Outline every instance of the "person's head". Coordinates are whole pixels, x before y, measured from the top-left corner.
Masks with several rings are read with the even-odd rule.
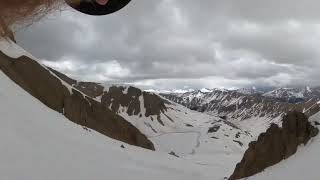
[[[18,24],[29,23],[36,19],[41,17],[54,8],[63,0],[0,0],[0,38],[3,37],[10,35],[12,26]]]

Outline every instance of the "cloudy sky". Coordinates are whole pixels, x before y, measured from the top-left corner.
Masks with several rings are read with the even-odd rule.
[[[70,9],[55,13],[31,26],[19,30],[17,36],[18,43],[42,60],[46,64],[75,78],[82,80],[110,83],[125,83],[145,88],[166,89],[197,88],[263,86],[320,85],[320,2],[315,0],[268,0],[264,1],[246,0],[133,0],[128,6],[114,14],[100,17],[88,16]]]

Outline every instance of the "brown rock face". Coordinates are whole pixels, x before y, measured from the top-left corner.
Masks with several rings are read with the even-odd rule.
[[[115,113],[119,113],[121,107],[127,107],[127,112],[126,112],[129,116],[138,115],[141,113],[141,108],[145,108],[146,112],[143,115],[147,117],[152,116],[158,116],[158,120],[161,122],[160,116],[162,112],[164,115],[167,110],[166,104],[170,104],[170,102],[159,97],[159,96],[152,93],[144,92],[137,88],[133,87],[113,86],[108,89],[104,89],[104,87],[97,83],[91,82],[80,82],[76,81],[61,73],[53,69],[49,68],[50,70],[63,80],[88,96],[94,98],[101,97],[101,103],[106,107],[111,109]],[[139,99],[142,94],[143,99],[143,103],[144,107],[140,107],[141,103]],[[170,117],[166,116],[172,121],[174,121]]]
[[[119,87],[114,86],[109,88],[109,92],[105,91],[102,96],[101,101],[107,108],[110,107],[113,112],[118,113],[121,111],[120,107],[127,107],[127,111],[126,113],[130,116],[136,115],[148,117],[151,116],[157,116],[157,120],[161,125],[165,125],[161,119],[161,114],[163,114],[169,119],[173,122],[173,120],[168,116],[164,113],[168,110],[165,104],[169,104],[169,102],[165,100],[154,94],[146,92],[142,92],[141,90],[134,87],[129,87],[125,90],[127,88],[119,86]],[[145,110],[145,114],[142,114],[141,109],[144,108]],[[142,102],[144,107],[141,107],[140,107]],[[142,95],[143,99],[139,99]],[[154,120],[151,118],[152,122]]]
[[[90,97],[95,98],[99,96],[103,93],[104,87],[97,83],[91,82],[78,82],[78,83],[74,85],[74,87]]]
[[[151,115],[160,115],[161,111],[163,114],[166,110],[167,112],[167,108],[164,104],[169,102],[162,100],[164,99],[160,99],[157,95],[146,92],[143,92],[144,100],[144,105],[146,109],[146,114],[145,114],[147,117]]]
[[[72,93],[63,85],[61,81],[48,70],[35,61],[29,58],[24,56],[17,59],[13,59],[0,52],[0,69],[10,78],[33,96],[50,108],[60,113],[62,113],[70,120],[78,124],[95,130],[109,137],[134,145],[149,149],[154,150],[153,144],[136,128],[124,119],[113,112],[107,109],[104,105],[81,93],[76,88],[72,88]],[[67,83],[74,83],[75,81],[69,78]],[[89,91],[88,94],[95,95],[95,92]],[[99,91],[99,87],[91,87],[98,91]],[[61,77],[65,75],[60,73]]]
[[[120,87],[112,86],[114,87],[110,87],[108,93],[106,90],[104,93],[101,99],[102,104],[106,107],[111,107],[111,110],[116,113],[120,110],[120,106],[125,107],[127,107],[127,114],[130,116],[134,115],[138,115],[140,112],[140,104],[139,97],[141,96],[142,92],[141,90],[133,87],[129,87],[127,90],[127,93],[124,93],[124,92],[126,88],[124,87]]]
[[[78,82],[57,71],[51,69],[57,76],[66,82],[82,92],[86,95],[93,98],[98,98],[102,105],[104,105],[106,109],[109,109],[113,112],[117,114],[122,113],[126,110],[127,115],[131,116],[135,116],[144,117],[157,116],[155,119],[151,117],[150,120],[153,121],[156,119],[162,126],[165,126],[164,122],[162,121],[161,116],[162,115],[166,116],[170,121],[175,122],[172,118],[165,114],[167,110],[166,105],[171,103],[168,101],[163,99],[157,95],[152,93],[144,92],[137,88],[133,87],[113,86],[105,90],[104,87],[97,83],[91,82]],[[144,114],[140,111],[145,108],[145,112]],[[142,99],[139,98],[142,97]],[[143,105],[143,107],[140,106]]]
[[[299,112],[289,112],[283,119],[282,128],[279,128],[277,124],[272,124],[270,128],[264,133],[259,136],[257,141],[251,142],[248,149],[245,153],[243,158],[241,162],[237,164],[234,172],[229,179],[232,180],[239,179],[251,176],[263,171],[266,168],[276,164],[285,159],[286,159],[296,153],[298,146],[302,144],[306,144],[310,139],[318,134],[318,129],[312,126],[305,115]]]

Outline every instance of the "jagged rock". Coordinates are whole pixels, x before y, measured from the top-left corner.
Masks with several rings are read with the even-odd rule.
[[[152,93],[144,92],[137,88],[133,87],[111,86],[108,90],[104,90],[103,86],[97,83],[87,82],[74,82],[69,78],[59,72],[53,71],[55,74],[85,94],[93,98],[101,96],[101,101],[104,106],[111,109],[115,113],[119,112],[120,107],[126,107],[127,109],[126,113],[130,116],[136,115],[149,117],[150,116],[160,116],[162,112],[164,114],[167,110],[166,104],[170,104],[169,102]],[[146,110],[145,114],[141,114],[141,109],[143,108]],[[173,122],[173,120],[169,116],[165,115],[169,120]],[[141,100],[143,100],[144,107],[141,107]],[[160,118],[159,123],[163,122]]]
[[[184,124],[188,127],[195,127],[193,125],[186,123]]]
[[[158,116],[162,113],[160,112],[165,113],[163,112],[167,111],[167,107],[165,105],[166,103],[171,104],[167,101],[162,99],[158,96],[154,94],[146,92],[143,92],[144,101],[144,105],[146,109],[146,113],[145,116],[148,117],[154,115],[158,115]]]
[[[201,109],[199,107],[195,106],[189,108],[194,111],[198,111],[198,109]]]
[[[220,116],[221,119],[226,120],[227,120],[227,116]]]
[[[214,125],[214,126],[209,128],[207,133],[212,133],[216,132],[220,129],[220,125]]]
[[[180,157],[173,151],[172,151],[168,154],[174,156],[178,158]]]
[[[50,108],[65,115],[70,120],[78,124],[97,131],[107,136],[124,142],[133,145],[139,146],[145,148],[154,150],[154,147],[151,141],[136,128],[124,119],[108,109],[102,104],[83,94],[75,88],[72,88],[72,94],[62,82],[47,69],[42,66],[37,62],[29,57],[23,56],[17,59],[13,59],[0,52],[0,68],[8,77],[33,96]],[[69,82],[74,82],[70,78]]]
[[[165,114],[168,110],[166,105],[171,104],[170,102],[152,93],[144,92],[138,88],[132,87],[114,86],[104,89],[104,87],[97,83],[87,82],[78,82],[54,70],[52,70],[57,76],[83,93],[88,96],[99,100],[104,107],[108,109],[117,114],[125,113],[130,116],[149,117],[151,121],[154,121],[154,117],[151,116],[156,116],[156,120],[163,126],[166,126],[163,120],[161,119],[162,115],[166,117],[169,121],[174,122],[174,120],[169,116]],[[145,114],[140,110],[145,109]],[[152,127],[151,128],[155,133],[156,131]],[[143,107],[140,106],[143,105]]]
[[[235,138],[239,138],[241,134],[242,133],[238,132],[237,133],[235,136]]]
[[[237,142],[242,148],[243,144],[241,141],[233,140],[236,144]]]
[[[126,88],[124,87],[118,87],[112,86],[114,87],[110,87],[108,92],[105,91],[101,99],[101,102],[107,107],[111,106],[111,110],[114,112],[118,112],[120,106],[123,107],[127,107],[127,112],[129,116],[134,115],[138,115],[140,112],[140,108],[141,110],[139,98],[141,96],[142,92],[141,90],[133,87],[129,87],[126,93],[124,92]]]
[[[232,180],[239,179],[251,176],[256,174],[262,171],[266,168],[276,164],[285,159],[286,159],[296,153],[298,146],[302,144],[306,144],[310,139],[318,134],[318,129],[312,126],[307,117],[302,113],[294,111],[287,114],[283,119],[282,128],[275,124],[272,124],[268,130],[264,133],[259,136],[257,141],[250,142],[248,150],[245,153],[243,158],[240,163],[238,163],[233,173],[229,179]]]

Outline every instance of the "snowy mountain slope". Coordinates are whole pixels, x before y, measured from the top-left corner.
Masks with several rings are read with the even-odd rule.
[[[152,141],[155,146],[156,151],[160,151],[168,153],[173,153],[182,158],[187,159],[195,163],[213,167],[223,167],[222,161],[230,166],[223,171],[228,170],[234,166],[235,160],[241,158],[248,144],[253,138],[249,133],[241,129],[232,123],[215,116],[210,115],[191,110],[181,105],[166,100],[155,94],[142,91],[133,87],[110,87],[104,90],[104,93],[101,97],[101,102],[119,115],[126,119],[142,132]]]
[[[319,170],[318,165],[320,161],[320,155],[319,157],[320,147],[320,137],[316,136],[305,146],[301,146],[296,154],[274,166],[267,169],[263,172],[247,179],[252,180],[260,180],[281,179],[300,180],[304,179],[313,180],[319,179],[320,175],[319,174]],[[320,112],[310,117],[310,122],[320,122]]]
[[[26,56],[33,59],[36,59],[29,53],[15,43],[10,40],[5,39],[7,40],[0,39],[0,48],[3,53],[12,58],[16,59],[22,56]]]
[[[200,179],[218,179],[211,167],[198,165],[183,159],[179,159],[163,153],[156,153],[122,143],[99,134],[91,130],[86,130],[82,127],[71,122],[60,114],[48,108],[23,90],[15,84],[0,71],[0,112],[1,116],[0,139],[3,148],[0,149],[0,179],[32,179],[37,180],[50,179],[54,180],[59,179],[81,179],[85,180],[90,179],[135,179],[140,180],[152,178],[153,179]],[[125,145],[124,150],[119,146]]]
[[[241,154],[246,148],[248,143],[251,141],[252,137],[246,132],[231,123],[216,117],[190,110],[180,105],[172,103],[173,104],[167,105],[168,109],[165,113],[160,115],[163,120],[165,127],[155,121],[150,121],[150,117],[143,117],[133,116],[129,117],[125,114],[119,114],[130,121],[143,132],[145,128],[141,128],[136,124],[148,123],[158,132],[156,133],[152,132],[146,133],[147,137],[154,143],[156,149],[166,152],[173,151],[180,156],[192,156],[193,158],[199,154],[208,153],[208,157],[212,154],[218,155],[219,151],[229,154],[232,150],[236,153],[240,152]],[[173,122],[168,119],[169,117]]]
[[[146,179],[152,176],[156,179],[221,179],[231,173],[235,165],[239,161],[251,138],[250,134],[231,123],[220,118],[190,110],[182,106],[166,100],[155,94],[145,92],[133,87],[104,87],[96,83],[78,82],[60,74],[40,65],[33,60],[23,57],[12,60],[2,54],[0,58],[0,69],[5,70],[6,74],[18,84],[31,91],[25,92],[10,80],[2,72],[0,81],[2,92],[2,97],[0,101],[1,113],[6,115],[6,130],[2,130],[2,138],[11,139],[5,145],[6,149],[1,152],[4,156],[2,162],[10,165],[3,167],[3,177],[10,179],[89,179],[93,177],[104,179]],[[135,137],[129,134],[134,126],[149,137],[156,147],[156,153],[125,145],[125,149],[119,148],[123,143],[105,137],[87,128],[76,125],[64,118],[59,112],[67,117],[74,116],[74,120],[79,124],[90,122],[92,117],[98,117],[110,119],[118,126],[106,126],[116,137],[121,136]],[[59,95],[61,90],[63,94],[62,98],[68,97],[67,101],[63,101],[62,106],[59,102],[55,107],[50,103],[60,99],[50,93],[52,89]],[[14,53],[19,49],[17,45],[11,44],[17,47],[6,48]],[[123,119],[129,122],[131,126],[120,123]],[[27,93],[32,94],[44,103],[43,104]],[[20,109],[15,113],[11,112],[16,108]],[[181,157],[179,158],[167,154],[168,153]],[[97,124],[93,127],[105,127]],[[44,77],[50,77],[50,79],[40,79]],[[31,79],[35,84],[29,84]],[[53,80],[54,84],[47,84]],[[33,67],[40,68],[34,71]],[[17,131],[23,134],[12,133]],[[45,105],[51,106],[49,110]],[[5,101],[10,99],[9,104]],[[13,63],[6,63],[7,60]]]
[[[73,82],[72,86],[78,88],[94,97],[108,108],[125,119],[136,127],[152,141],[157,151],[162,151],[168,153],[173,153],[180,157],[191,159],[204,164],[212,164],[217,157],[224,158],[231,158],[230,161],[234,162],[234,157],[230,156],[231,152],[235,152],[237,158],[240,157],[246,148],[248,143],[252,140],[252,136],[247,132],[241,129],[235,125],[218,117],[194,111],[173,102],[166,100],[155,94],[143,91],[134,87],[127,87],[117,86],[105,87],[96,83],[80,82],[69,80],[66,82]],[[65,79],[67,78],[56,72],[58,76]],[[204,159],[199,157],[205,156]]]
[[[95,130],[109,137],[134,145],[150,149],[154,149],[153,144],[136,128],[124,119],[113,112],[105,108],[101,103],[85,94],[73,87],[53,73],[52,71],[39,63],[37,59],[31,56],[20,47],[11,41],[2,40],[0,44],[0,69],[12,80],[34,97],[38,99],[48,107],[60,113],[61,113],[71,121]]]
[[[197,149],[201,149],[204,146],[209,146],[217,142],[221,143],[215,147],[223,149],[228,152],[232,149],[237,149],[241,154],[253,137],[247,132],[238,127],[232,123],[215,116],[197,112],[163,98],[154,93],[146,92],[134,87],[113,86],[105,87],[100,84],[91,82],[77,82],[58,72],[53,70],[58,76],[68,82],[74,87],[101,102],[104,106],[125,119],[137,128],[151,140],[156,147],[156,150],[160,150],[168,153],[172,151],[177,155],[181,156],[196,155]],[[208,131],[213,128],[217,128],[213,133]],[[177,136],[180,141],[177,141]]]

